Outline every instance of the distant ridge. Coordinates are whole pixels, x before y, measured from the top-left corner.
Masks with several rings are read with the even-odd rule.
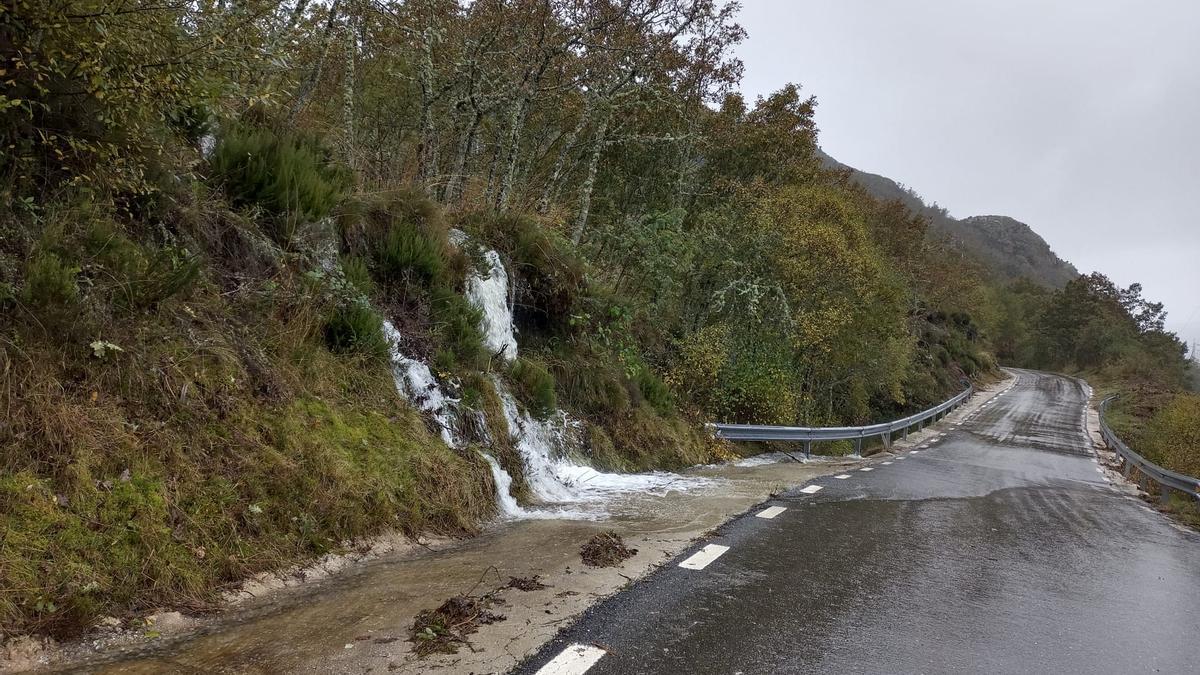
[[[1057,256],[1043,238],[1028,225],[1010,217],[999,215],[983,215],[957,219],[936,204],[927,204],[922,197],[910,189],[887,177],[862,171],[841,163],[822,151],[818,150],[823,166],[830,169],[849,171],[852,180],[877,199],[901,201],[911,210],[924,216],[930,221],[930,236],[939,237],[977,258],[1000,279],[1011,281],[1024,278],[1052,288],[1060,288],[1080,274],[1075,267]]]

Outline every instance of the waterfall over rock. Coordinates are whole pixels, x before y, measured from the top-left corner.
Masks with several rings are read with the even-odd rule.
[[[510,294],[510,287],[507,273],[497,252],[493,250],[487,250],[482,253],[489,267],[487,275],[471,274],[467,281],[467,299],[485,315],[481,326],[485,345],[491,353],[501,356],[505,361],[511,361],[517,357],[517,347]]]

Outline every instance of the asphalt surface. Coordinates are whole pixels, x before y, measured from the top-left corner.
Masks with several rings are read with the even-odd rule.
[[[872,464],[873,471],[851,471],[849,478],[824,477],[811,483],[823,489],[811,495],[795,490],[762,506],[787,507],[772,519],[756,517],[759,507],[696,545],[646,579],[587,612],[515,672],[533,674],[572,645],[595,645],[605,652],[586,673],[910,673],[985,672],[1200,673],[1200,535],[1178,527],[1136,499],[1119,493],[1105,480],[1090,452],[1082,418],[1087,397],[1076,380],[1022,370],[1014,387],[923,450]],[[702,569],[685,569],[678,564],[712,543],[730,548]],[[583,673],[577,665],[559,673]]]

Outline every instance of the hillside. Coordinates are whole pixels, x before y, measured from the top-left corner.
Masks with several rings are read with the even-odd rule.
[[[849,171],[851,178],[875,198],[886,201],[898,200],[911,210],[926,217],[930,224],[930,235],[944,238],[955,247],[967,251],[987,266],[1002,282],[1026,278],[1053,288],[1060,288],[1080,274],[1075,267],[1057,256],[1041,236],[1028,225],[1007,216],[989,215],[956,219],[935,204],[930,206],[915,192],[887,177],[862,171],[841,163],[823,152],[819,152],[823,166],[835,170]]]

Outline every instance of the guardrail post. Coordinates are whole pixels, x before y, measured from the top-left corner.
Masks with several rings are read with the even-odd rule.
[[[803,448],[806,460],[811,457],[811,440],[805,440],[803,443]]]
[[[891,450],[892,445],[892,434],[889,430],[881,435],[885,449]]]
[[[1172,489],[1166,485],[1160,483],[1160,504],[1165,506],[1169,504],[1171,495],[1172,493]]]
[[[860,436],[854,439],[855,454],[861,456],[862,441],[862,437]]]

